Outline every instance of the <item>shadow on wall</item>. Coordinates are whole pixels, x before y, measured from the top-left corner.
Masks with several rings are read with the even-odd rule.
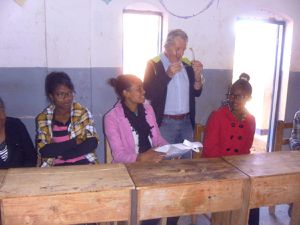
[[[196,100],[196,123],[206,124],[207,119],[212,111],[215,110],[221,106],[221,102],[225,99],[225,95],[230,87],[232,80],[232,70],[224,70],[208,69],[204,70],[205,82],[201,96]]]

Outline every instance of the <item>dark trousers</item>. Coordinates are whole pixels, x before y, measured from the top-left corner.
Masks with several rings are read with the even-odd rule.
[[[249,217],[248,224],[251,225],[259,225],[259,208],[253,208],[255,209],[251,209],[249,213]]]
[[[152,219],[150,220],[145,220],[141,222],[141,225],[157,225],[160,221],[160,219]],[[168,217],[167,220],[167,225],[177,225],[177,223],[179,219],[179,217]]]

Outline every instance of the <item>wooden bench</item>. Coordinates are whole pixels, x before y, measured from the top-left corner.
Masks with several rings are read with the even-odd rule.
[[[205,128],[205,126],[199,123],[197,123],[196,125],[195,123],[194,136],[194,141],[200,142],[203,143],[204,134]],[[192,154],[193,154],[192,158],[197,159],[197,158],[201,158],[203,148],[202,150],[201,148],[199,153],[197,153],[193,151]]]
[[[6,173],[7,175],[7,170],[5,169],[1,169],[0,172],[0,188],[3,184],[5,179]]]
[[[282,146],[290,144],[289,143],[289,139],[291,131],[291,130],[293,127],[293,123],[291,122],[285,122],[281,120],[278,120],[276,126],[275,136],[274,149],[273,151],[276,152],[276,151],[280,151],[282,150]],[[284,136],[284,131],[286,131],[289,130],[289,136],[287,137]]]
[[[279,204],[290,203],[294,204],[290,225],[300,225],[300,151],[281,151],[280,152],[245,155],[238,156],[224,157],[225,160],[239,169],[250,177],[251,191],[249,205],[249,209],[254,208],[258,208],[264,206],[269,206]]]
[[[0,172],[0,186],[1,188],[4,182],[7,171],[6,169],[1,169]],[[1,218],[1,213],[0,216],[0,225],[2,225]],[[1,198],[0,200],[2,200]]]
[[[281,151],[283,146],[285,146],[289,145],[289,139],[292,127],[293,127],[293,123],[291,122],[285,122],[281,120],[278,120],[276,124],[275,136],[275,140],[273,148],[273,152]],[[269,213],[275,215],[275,206],[270,206],[269,209]],[[285,135],[285,131],[289,131],[289,135],[287,138]]]
[[[244,225],[247,223],[247,209],[249,193],[249,181],[248,177],[221,159],[217,159],[175,160],[164,161],[160,163],[135,163],[126,165],[132,179],[136,186],[137,194],[137,223],[142,220],[158,218],[212,212],[219,212],[228,210],[232,212],[230,221],[233,222],[227,224]],[[215,220],[215,224],[221,225]]]
[[[37,225],[55,225],[89,223],[113,221],[130,221],[131,211],[131,193],[134,189],[134,185],[131,180],[124,165],[119,164],[109,165],[68,166],[64,167],[40,168],[14,169],[9,169],[6,175],[4,183],[0,189],[2,222],[3,224],[24,225],[28,224]]]

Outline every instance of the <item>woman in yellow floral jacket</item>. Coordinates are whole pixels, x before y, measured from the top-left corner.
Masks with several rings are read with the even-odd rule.
[[[45,81],[45,92],[51,104],[38,115],[36,119],[37,132],[36,143],[37,149],[39,154],[42,159],[42,167],[52,166],[71,165],[93,164],[97,162],[94,152],[98,144],[98,139],[92,116],[88,109],[73,101],[74,95],[74,86],[71,80],[67,74],[63,72],[53,72],[48,74]]]

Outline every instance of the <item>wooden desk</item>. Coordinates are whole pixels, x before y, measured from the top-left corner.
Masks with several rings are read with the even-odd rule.
[[[1,169],[0,172],[0,186],[1,188],[4,182],[7,171],[6,169]],[[2,225],[1,221],[0,221],[0,225]],[[0,220],[1,220],[1,214],[0,216]]]
[[[135,163],[126,165],[137,190],[137,220],[175,216],[197,214],[197,213],[216,212],[234,210],[232,224],[237,225],[245,225],[247,220],[247,207],[249,195],[249,181],[248,177],[220,158],[218,159],[178,160],[164,161],[160,163]]]
[[[0,169],[0,188],[2,186],[7,172],[8,171],[4,169]]]
[[[292,215],[291,224],[296,225],[300,224],[300,171],[300,151],[281,151],[279,152],[255,154],[238,156],[224,157],[225,160],[238,168],[249,176],[251,181],[251,192],[249,204],[249,208],[255,208],[263,206],[268,206],[285,203],[294,203],[294,209]]]
[[[118,164],[111,164],[109,165],[69,166],[65,167],[41,168],[15,169],[8,170],[3,186],[0,189],[0,196],[2,199],[1,207],[2,219],[3,224],[13,225],[36,224],[36,225],[71,224],[126,220],[130,220],[131,206],[131,191],[135,188],[124,165]]]

